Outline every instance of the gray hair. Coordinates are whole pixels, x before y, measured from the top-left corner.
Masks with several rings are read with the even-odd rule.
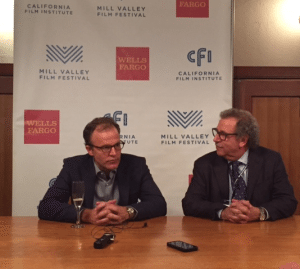
[[[234,108],[230,108],[232,109],[225,110],[220,113],[220,114],[221,119],[232,118],[238,119],[237,120],[236,129],[237,137],[240,138],[246,136],[248,137],[248,142],[247,144],[249,148],[255,148],[259,146],[259,126],[257,121],[255,117],[248,111],[240,109]]]

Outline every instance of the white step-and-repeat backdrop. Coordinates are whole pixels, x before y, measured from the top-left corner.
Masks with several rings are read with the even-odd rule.
[[[55,178],[61,170],[63,158],[86,153],[82,133],[84,126],[95,117],[111,116],[121,125],[121,139],[126,142],[123,152],[146,157],[149,168],[168,204],[168,215],[182,215],[181,201],[187,189],[189,176],[192,172],[194,160],[215,148],[211,129],[217,125],[220,111],[232,106],[232,0],[226,0],[79,0],[15,0],[14,106],[13,127],[13,216],[37,215],[37,206],[48,188],[50,179]]]

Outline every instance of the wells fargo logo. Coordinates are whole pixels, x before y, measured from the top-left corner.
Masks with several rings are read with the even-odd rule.
[[[176,0],[176,17],[193,18],[208,18],[209,16],[209,0]]]
[[[24,110],[24,144],[59,144],[59,111],[55,110],[51,111],[52,110]]]
[[[116,47],[116,80],[149,80],[149,48],[143,47],[137,48],[139,47]]]

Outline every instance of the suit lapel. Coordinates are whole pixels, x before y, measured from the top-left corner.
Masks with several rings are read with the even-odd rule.
[[[248,175],[247,194],[247,200],[251,201],[252,196],[256,185],[258,182],[262,180],[262,170],[263,172],[262,166],[262,162],[258,161],[260,160],[260,158],[256,151],[250,150],[249,152],[248,171]]]
[[[118,185],[120,198],[118,205],[126,205],[128,204],[129,196],[129,181],[128,174],[130,174],[126,172],[127,166],[125,161],[124,160],[125,157],[122,153],[121,156],[121,160],[119,165],[117,169],[116,177],[116,181]]]
[[[95,186],[96,174],[93,159],[93,157],[89,156],[88,157],[84,163],[81,170],[82,176],[82,180],[86,181],[85,182],[85,195],[84,200],[87,207],[92,208],[93,208],[94,199],[95,191]]]
[[[215,159],[214,171],[215,177],[221,193],[221,197],[223,198],[227,197],[228,200],[229,194],[229,188],[228,169],[228,162],[222,157],[217,156],[216,161]]]

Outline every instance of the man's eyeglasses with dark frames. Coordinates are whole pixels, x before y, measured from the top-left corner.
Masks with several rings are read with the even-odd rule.
[[[125,142],[121,141],[112,146],[104,146],[100,147],[90,144],[91,147],[94,147],[101,150],[102,152],[107,153],[111,152],[111,151],[113,147],[116,151],[120,151],[122,148],[123,150],[123,148],[125,144]]]
[[[237,135],[237,133],[226,133],[221,131],[220,133],[217,129],[218,128],[212,128],[212,133],[214,138],[217,134],[219,136],[220,140],[225,141],[227,137],[228,136],[233,135]]]

